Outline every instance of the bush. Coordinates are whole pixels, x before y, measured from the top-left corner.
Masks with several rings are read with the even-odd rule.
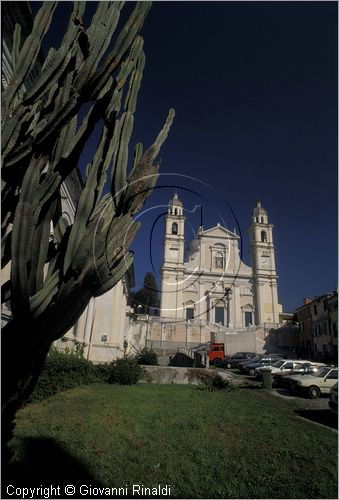
[[[225,389],[229,387],[229,380],[225,379],[218,374],[213,373],[205,370],[201,370],[195,369],[197,370],[190,370],[189,375],[189,380],[197,379],[207,390],[211,392],[215,390],[220,390]]]
[[[137,362],[142,365],[158,365],[158,359],[157,354],[155,351],[145,348],[138,354],[137,358]]]
[[[54,347],[52,347],[45,362],[44,367],[33,392],[30,397],[29,402],[37,402],[52,396],[58,392],[84,385],[96,383],[114,383],[127,385],[136,384],[142,375],[142,370],[135,358],[128,358],[120,359],[110,364],[100,364],[96,365],[82,357],[82,354],[80,350],[61,352]]]
[[[60,391],[70,389],[78,386],[87,384],[108,382],[109,376],[109,365],[96,365],[80,356],[78,352],[73,353],[65,352],[60,352],[52,347],[45,362],[44,367],[33,392],[30,398],[29,402],[39,401],[55,394]]]
[[[140,379],[143,373],[141,368],[135,358],[123,358],[115,361],[110,365],[109,383],[114,384],[118,384],[129,385],[136,384]]]
[[[100,364],[96,365],[92,365],[91,369],[92,373],[91,377],[93,381],[92,383],[109,383],[111,368],[109,364]]]

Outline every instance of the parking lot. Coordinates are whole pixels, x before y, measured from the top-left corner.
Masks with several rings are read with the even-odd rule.
[[[292,403],[295,407],[295,413],[301,418],[303,418],[317,424],[323,425],[334,430],[338,429],[338,417],[330,410],[328,403],[330,398],[326,395],[322,396],[316,399],[310,399],[306,397],[292,395],[285,389],[277,388],[273,388],[271,392],[273,396],[278,397],[286,401],[287,404]],[[238,369],[230,369],[225,371],[233,384],[242,388],[254,389],[258,389],[262,387],[262,382],[253,377],[240,373]]]

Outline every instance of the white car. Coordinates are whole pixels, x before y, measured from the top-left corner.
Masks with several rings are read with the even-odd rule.
[[[300,368],[305,362],[306,361],[295,360],[291,360],[281,359],[272,365],[262,366],[259,367],[255,370],[257,378],[262,378],[262,370],[270,370],[272,375],[276,373],[285,373],[291,371],[291,370]]]
[[[338,381],[338,368],[330,367],[320,367],[316,372],[302,375],[292,375],[290,378],[290,389],[293,391],[306,393],[312,399],[316,399],[322,394],[329,394],[331,389]]]

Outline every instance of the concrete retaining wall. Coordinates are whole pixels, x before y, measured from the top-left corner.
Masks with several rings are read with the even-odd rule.
[[[143,365],[142,368],[144,369],[145,373],[143,380],[144,383],[163,384],[186,384],[197,385],[200,383],[194,375],[194,371],[197,370],[206,371],[205,369],[189,368],[162,366],[147,366]],[[217,373],[221,376],[226,379],[230,379],[229,375],[226,372],[222,371],[213,370],[213,373]],[[212,373],[212,369],[210,372]]]

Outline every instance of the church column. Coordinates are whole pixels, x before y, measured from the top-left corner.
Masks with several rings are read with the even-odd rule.
[[[262,284],[257,282],[256,287],[256,306],[257,312],[256,316],[257,320],[257,326],[261,325],[263,321],[262,313],[261,294],[261,290]]]
[[[231,322],[231,293],[229,292],[226,297],[226,325],[228,328]]]
[[[229,324],[230,328],[234,328],[235,322],[235,309],[234,294],[232,290],[230,293],[230,297],[229,302],[230,312],[229,317],[230,315],[230,320]]]
[[[273,283],[271,283],[272,298],[273,312],[273,320],[275,323],[279,323],[279,317],[278,306],[278,302],[277,285]]]
[[[94,306],[95,299],[93,298],[92,298],[89,303],[87,308],[87,312],[85,326],[84,339],[87,345],[88,344],[89,344],[93,324]]]
[[[241,327],[242,323],[241,313],[240,308],[240,291],[239,286],[235,286],[234,289],[234,323],[235,327]]]

